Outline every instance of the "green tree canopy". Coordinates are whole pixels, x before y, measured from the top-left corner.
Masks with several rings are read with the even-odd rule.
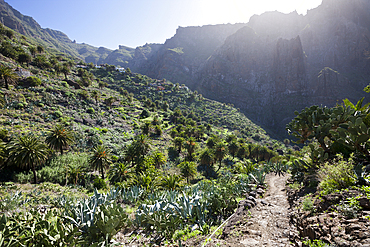
[[[48,154],[48,150],[47,146],[36,137],[31,134],[27,134],[29,135],[19,136],[8,144],[9,160],[11,164],[13,164],[19,167],[32,170],[34,177],[34,182],[36,185],[37,181],[36,168],[42,164],[47,158]]]
[[[94,170],[98,170],[101,174],[103,180],[104,178],[104,170],[108,168],[111,163],[110,150],[109,152],[108,148],[102,145],[98,145],[100,146],[95,147],[91,156],[89,160],[89,163]]]
[[[61,155],[63,155],[63,149],[68,149],[68,147],[72,144],[74,140],[73,136],[73,132],[68,128],[62,125],[58,124],[51,130],[48,133],[45,141],[49,146],[50,148],[55,150],[60,151]]]

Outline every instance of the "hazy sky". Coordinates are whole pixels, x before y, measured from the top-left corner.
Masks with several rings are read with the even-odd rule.
[[[98,47],[102,46],[113,49],[117,49],[119,44],[134,47],[150,43],[163,43],[174,35],[178,26],[200,26],[210,24],[235,23],[248,22],[250,17],[254,14],[260,14],[266,11],[277,10],[284,13],[289,13],[295,10],[300,14],[306,14],[307,9],[312,9],[321,4],[322,0],[129,0],[29,0],[4,0],[24,15],[32,16],[43,28],[49,28],[61,31],[68,35],[71,40],[75,40],[79,43],[87,43]]]

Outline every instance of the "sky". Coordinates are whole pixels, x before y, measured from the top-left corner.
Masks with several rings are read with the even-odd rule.
[[[119,44],[134,48],[149,43],[163,43],[174,35],[178,27],[195,26],[232,23],[247,23],[252,15],[276,10],[283,13],[289,13],[293,11],[305,15],[307,10],[315,8],[321,4],[322,0],[103,0],[4,0],[9,4],[24,15],[32,16],[43,28],[49,28],[61,31],[68,35],[71,40],[76,40],[77,43],[86,43],[98,47],[102,46],[112,49],[118,49]]]

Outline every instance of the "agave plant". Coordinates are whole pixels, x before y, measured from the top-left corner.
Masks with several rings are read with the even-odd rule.
[[[275,175],[280,175],[278,176],[284,175],[285,171],[286,173],[287,168],[288,167],[281,162],[276,162],[272,167],[272,169],[275,173]]]
[[[264,185],[265,183],[266,173],[262,170],[257,169],[252,173],[248,175],[253,179],[256,184],[260,185]]]

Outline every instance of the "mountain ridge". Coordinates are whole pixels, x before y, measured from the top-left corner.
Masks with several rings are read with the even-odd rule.
[[[275,130],[275,134],[280,135],[289,119],[294,117],[293,112],[313,104],[333,106],[345,98],[355,100],[362,96],[367,97],[361,90],[370,82],[370,52],[370,2],[363,0],[350,1],[346,0],[326,0],[318,7],[308,11],[306,15],[301,15],[296,12],[285,14],[275,11],[252,16],[248,23],[209,25],[198,27],[179,27],[174,36],[166,40],[165,44],[148,44],[134,48],[122,46],[115,50],[74,43],[62,32],[49,29],[42,29],[33,18],[24,16],[0,0],[0,18],[4,17],[4,11],[9,10],[8,17],[3,20],[18,30],[30,33],[53,49],[75,56],[89,63],[100,64],[105,63],[123,67],[130,67],[132,71],[158,79],[166,79],[180,84],[184,84],[210,98],[235,105],[255,121],[267,128]]]

